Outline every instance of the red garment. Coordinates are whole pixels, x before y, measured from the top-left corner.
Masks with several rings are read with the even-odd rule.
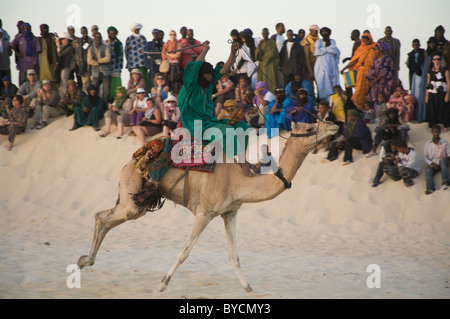
[[[179,64],[182,69],[185,69],[186,66],[190,61],[195,60],[194,55],[195,57],[199,56],[203,50],[203,47],[197,47],[195,48],[187,49],[183,51],[182,52]],[[186,38],[179,41],[182,49],[185,48],[189,47],[193,45],[199,45],[202,43],[201,42],[195,39],[193,39],[194,43],[193,44],[189,43],[187,39]]]
[[[165,52],[174,51],[174,50],[178,50],[181,48],[180,43],[178,40],[174,41],[170,41],[170,40],[163,44],[161,57],[162,57],[163,62],[166,58],[168,58],[167,54],[165,54]],[[175,58],[171,58],[171,63],[179,63],[181,55],[181,52],[175,52],[177,53],[172,53],[176,56]]]

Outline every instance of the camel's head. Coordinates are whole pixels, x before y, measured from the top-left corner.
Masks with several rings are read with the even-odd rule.
[[[291,138],[300,143],[304,149],[311,150],[319,143],[329,136],[336,134],[338,131],[339,127],[331,122],[323,121],[314,124],[304,123],[292,123],[292,131]]]

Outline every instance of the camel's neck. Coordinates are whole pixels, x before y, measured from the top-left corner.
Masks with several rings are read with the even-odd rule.
[[[246,194],[242,202],[259,202],[273,199],[286,190],[284,183],[277,177],[272,174],[264,174],[245,181],[246,185],[250,187],[246,188],[252,190],[252,194]],[[298,170],[302,164],[308,153],[307,150],[297,151],[294,146],[294,142],[290,139],[286,145],[285,149],[280,158],[279,167],[288,183],[292,182]]]

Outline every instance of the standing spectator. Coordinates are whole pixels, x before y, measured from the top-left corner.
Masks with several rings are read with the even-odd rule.
[[[11,79],[10,76],[3,76],[2,81],[2,85],[0,88],[0,116],[6,119],[8,118],[10,110],[11,110],[12,106],[12,98],[17,94],[18,90],[17,86],[11,83]]]
[[[295,37],[295,41],[300,44],[301,42],[305,37],[306,33],[304,29],[300,29],[299,28],[298,33]]]
[[[341,71],[342,75],[346,69],[355,70],[357,74],[355,89],[351,99],[355,105],[358,110],[363,111],[366,102],[367,94],[370,88],[370,83],[366,77],[373,64],[373,62],[376,56],[376,53],[374,48],[377,44],[374,42],[370,33],[364,33],[361,39],[362,43],[355,52],[349,63]]]
[[[73,131],[83,126],[92,124],[94,131],[99,131],[99,120],[102,114],[103,107],[103,103],[102,99],[98,95],[98,90],[95,85],[91,84],[87,89],[88,93],[82,100],[81,106],[75,106],[74,111],[74,122],[73,127],[68,131]]]
[[[3,121],[0,127],[0,135],[8,135],[9,144],[7,148],[8,152],[12,150],[15,138],[17,134],[25,133],[28,117],[28,112],[23,105],[23,99],[21,95],[16,95],[12,100],[13,107],[10,113],[8,121]]]
[[[294,41],[294,35],[292,30],[288,30],[286,34],[287,35],[287,39],[284,43],[280,53],[279,54],[279,62],[284,78],[283,82],[287,84],[293,80],[295,74],[300,74],[302,78],[304,78],[305,72],[305,64],[307,63],[305,59],[305,53],[301,45]]]
[[[408,91],[404,89],[402,85],[397,85],[395,88],[395,91],[391,96],[387,104],[388,108],[395,108],[399,111],[399,115],[403,121],[408,122],[415,120],[415,112],[417,105],[417,101],[414,96],[408,93]]]
[[[425,193],[428,195],[432,193],[436,190],[435,188],[434,175],[439,172],[441,172],[442,180],[442,185],[441,190],[445,190],[449,188],[450,184],[450,175],[449,171],[450,155],[450,147],[449,142],[440,137],[441,131],[441,127],[438,125],[433,126],[431,131],[432,135],[432,139],[426,142],[424,148],[424,161],[427,165],[426,170],[426,189]]]
[[[140,70],[142,77],[145,81],[147,85],[146,90],[149,91],[151,87],[150,82],[148,71],[146,67],[145,47],[147,42],[145,36],[141,35],[140,32],[142,28],[142,24],[138,23],[133,23],[130,27],[132,34],[126,39],[125,48],[125,56],[127,61],[126,68],[130,71],[136,68]]]
[[[201,45],[200,41],[194,38],[194,33],[193,29],[188,29],[187,32],[187,36],[179,41],[180,43],[180,48],[184,50],[181,53],[180,63],[179,63],[181,70],[184,70],[187,64],[191,61],[195,61],[200,53],[202,52],[202,47],[191,48],[187,49],[188,47],[192,46]]]
[[[40,64],[40,68],[39,77],[41,82],[45,80],[51,81],[55,89],[58,85],[60,80],[60,74],[57,74],[60,69],[58,65],[58,52],[57,45],[59,41],[57,40],[55,35],[49,32],[49,26],[46,24],[41,24],[40,27],[41,36],[38,38],[40,42],[41,49]]]
[[[146,43],[144,50],[145,54],[145,68],[148,69],[149,75],[149,82],[152,89],[154,84],[154,79],[157,73],[159,73],[159,66],[161,63],[161,53],[163,44],[162,40],[160,36],[161,31],[157,29],[152,29],[153,40]]]
[[[181,88],[181,72],[179,63],[181,56],[181,51],[170,53],[166,52],[181,50],[181,44],[177,39],[177,35],[175,31],[171,30],[169,34],[170,40],[164,43],[161,56],[162,56],[162,61],[168,60],[170,63],[170,67],[168,71],[165,75],[166,80],[170,88],[170,90],[177,94]]]
[[[6,38],[4,34],[4,30],[0,28],[0,78],[7,76],[11,77],[10,61],[10,57],[12,54],[12,49],[10,45],[9,39]]]
[[[22,34],[18,35],[11,43],[11,47],[13,48],[16,53],[17,59],[17,67],[19,71],[19,85],[23,84],[26,80],[27,70],[34,69],[38,75],[39,73],[39,55],[41,51],[41,46],[38,38],[34,36],[31,30],[31,25],[28,23],[22,23]]]
[[[92,39],[88,35],[88,30],[84,25],[81,29],[81,37],[73,41],[72,44],[75,50],[76,71],[77,81],[85,94],[87,94],[87,88],[90,84],[90,67],[87,63],[87,58],[88,50],[89,46],[93,43]]]
[[[247,75],[250,80],[250,84],[253,90],[254,89],[257,81],[257,76],[258,62],[256,62],[256,48],[259,44],[260,38],[253,38],[253,32],[249,29],[245,29],[244,31],[240,32],[240,36],[242,40],[243,44],[241,50],[241,55],[243,60],[246,61]]]
[[[437,48],[442,54],[443,59],[442,64],[444,66],[448,68],[450,67],[450,42],[444,37],[445,31],[444,27],[440,24],[435,30],[435,38],[437,41]]]
[[[381,44],[385,43],[389,44],[389,50],[387,53],[392,59],[394,64],[393,81],[393,86],[395,87],[399,82],[398,73],[400,69],[400,52],[401,44],[399,40],[395,38],[392,37],[393,32],[392,27],[388,26],[385,29],[385,37],[382,38],[377,41]]]
[[[105,45],[109,46],[110,56],[111,59],[110,62],[112,70],[111,77],[110,98],[114,98],[116,93],[116,88],[122,86],[121,74],[123,66],[124,60],[123,45],[121,41],[117,38],[118,30],[114,26],[110,26],[107,30],[108,35],[108,39],[104,41]]]
[[[279,53],[280,53],[282,48],[285,41],[285,39],[283,35],[285,32],[285,26],[283,23],[279,22],[280,23],[277,23],[275,27],[276,29],[276,34],[273,35],[269,38],[274,41],[277,47]],[[281,68],[282,67],[278,67],[278,71],[277,80],[276,84],[277,84],[276,88],[280,88],[284,87],[288,84],[284,82],[283,74]]]
[[[41,83],[38,79],[37,81],[36,71],[34,69],[31,69],[27,70],[27,81],[20,85],[18,92],[18,96],[19,95],[23,96],[23,101],[24,105],[28,108],[29,107],[32,100],[37,97],[37,92],[41,87]]]
[[[100,87],[100,84],[102,84],[102,98],[105,106],[110,99],[111,77],[112,75],[111,58],[109,46],[104,45],[102,42],[102,36],[100,33],[96,33],[94,41],[94,45],[91,45],[88,51],[87,60],[88,65],[90,65],[91,69],[92,83],[96,86],[99,91]]]
[[[275,41],[269,39],[269,32],[267,28],[263,28],[262,33],[263,38],[258,45],[255,52],[255,58],[259,63],[259,72],[257,72],[257,78],[258,82],[263,81],[267,83],[268,89],[270,92],[274,92],[277,87],[278,68],[279,62],[279,53]]]
[[[67,90],[67,85],[71,75],[75,69],[76,65],[75,56],[75,50],[72,44],[72,39],[69,34],[65,32],[60,37],[57,42],[57,52],[59,59],[59,68],[61,73],[60,76],[60,88],[59,90],[60,96],[64,96]]]
[[[39,130],[47,126],[50,118],[53,117],[57,117],[61,115],[59,108],[60,96],[57,91],[52,88],[52,83],[48,80],[44,80],[42,83],[42,88],[37,91],[37,96],[31,103],[31,107],[35,110],[34,115],[34,127]]]
[[[428,74],[427,80],[426,103],[428,103],[428,120],[430,128],[437,124],[444,124],[444,132],[446,132],[450,126],[450,111],[449,107],[450,97],[450,79],[449,70],[442,66],[442,54],[435,54],[432,59],[433,65]]]
[[[0,29],[2,29],[3,38],[4,38],[9,41],[11,40],[11,38],[7,31],[3,29],[3,26],[2,19],[0,19]]]
[[[351,39],[354,43],[352,49],[352,53],[351,57],[347,57],[341,61],[343,62],[341,63],[345,63],[351,60],[359,46],[361,45],[360,32],[358,29],[354,29],[351,33]],[[346,95],[350,100],[353,94],[353,88],[351,87],[346,87]]]
[[[391,95],[392,90],[394,66],[393,61],[391,57],[387,55],[389,45],[387,43],[381,44],[383,45],[377,44],[374,48],[376,56],[374,60],[373,64],[366,77],[370,83],[370,88],[367,96],[367,100],[372,107],[374,104],[377,100],[379,93],[383,93],[387,96]]]
[[[133,100],[127,95],[127,91],[125,87],[118,87],[114,90],[116,91],[116,95],[115,99],[113,103],[108,105],[108,110],[105,114],[105,129],[104,133],[100,134],[100,137],[105,137],[109,135],[111,131],[111,125],[114,124],[118,126],[118,131],[117,139],[121,139],[124,131],[124,126],[129,126],[130,122],[130,113],[133,104]]]
[[[352,154],[354,149],[363,151],[363,155],[369,153],[372,147],[372,139],[371,132],[362,118],[360,112],[356,110],[349,110],[347,113],[347,120],[344,126],[342,137],[342,139],[338,139],[331,143],[327,160],[332,161],[337,160],[339,149],[344,149],[345,153],[342,165],[348,165],[354,162]]]
[[[406,63],[409,70],[410,86],[411,94],[416,98],[417,102],[416,118],[418,123],[424,122],[427,118],[427,106],[425,102],[426,87],[428,68],[425,62],[425,58],[426,54],[424,49],[420,48],[420,42],[418,39],[414,39],[412,43],[413,50],[408,55],[408,59]]]
[[[334,91],[334,86],[339,85],[339,66],[340,50],[337,48],[336,41],[330,38],[331,33],[331,29],[324,27],[320,31],[322,38],[316,41],[314,55],[316,58],[314,69],[314,76],[316,80],[319,100],[326,99],[328,102]]]
[[[318,38],[319,27],[316,25],[309,25],[309,34],[301,41],[301,45],[304,49],[304,52],[306,60],[306,64],[305,77],[310,83],[313,88],[314,86],[314,66],[316,59],[314,55],[315,49],[315,42],[320,39]]]
[[[96,35],[99,33],[99,29],[98,25],[92,25],[91,28],[91,34],[93,39],[95,39]]]
[[[250,95],[253,100],[253,92],[251,87],[246,76],[244,75],[239,78],[239,80],[238,84],[235,89],[235,98],[236,102],[240,102],[244,103],[244,102],[247,98]]]

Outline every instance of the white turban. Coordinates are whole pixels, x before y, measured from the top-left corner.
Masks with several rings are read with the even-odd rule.
[[[138,23],[134,23],[130,25],[130,28],[133,33],[136,29],[142,29],[142,24]]]
[[[317,25],[310,25],[309,28],[309,30],[319,30],[319,26]]]

